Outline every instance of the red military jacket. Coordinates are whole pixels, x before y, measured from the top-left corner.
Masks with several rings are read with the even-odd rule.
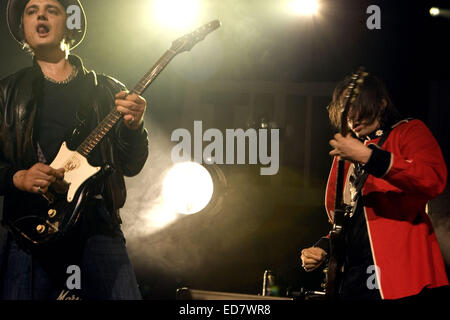
[[[394,126],[386,141],[380,149],[390,152],[390,162],[386,171],[378,178],[370,173],[362,189],[362,198],[364,206],[364,213],[374,262],[378,268],[377,276],[381,297],[385,299],[396,299],[417,294],[424,288],[431,288],[448,285],[448,281],[442,256],[431,222],[425,210],[427,202],[441,193],[446,186],[447,170],[439,145],[425,124],[419,120],[404,120]],[[328,180],[325,198],[325,205],[331,223],[333,219],[337,165],[337,159],[335,156]],[[348,176],[350,164],[346,162],[344,176]],[[367,144],[376,144],[379,138],[364,142]]]

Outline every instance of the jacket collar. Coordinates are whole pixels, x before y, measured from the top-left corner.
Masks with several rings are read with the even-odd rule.
[[[97,76],[95,72],[91,70],[92,71],[90,71],[85,68],[83,63],[80,57],[76,55],[72,54],[71,53],[68,57],[69,62],[73,65],[76,66],[83,76],[92,78],[92,82],[93,81],[95,86],[99,85],[98,84]],[[33,64],[32,69],[34,74],[39,78],[44,78],[43,73],[35,57],[33,57]]]
[[[378,129],[371,133],[364,138],[367,140],[371,140],[376,139],[382,136],[387,129],[385,128],[378,128]]]
[[[364,138],[367,140],[371,140],[376,139],[380,137],[387,131],[389,131],[393,129],[399,125],[403,123],[405,123],[409,122],[412,118],[409,118],[401,120],[390,126],[388,125],[380,128],[376,130]]]

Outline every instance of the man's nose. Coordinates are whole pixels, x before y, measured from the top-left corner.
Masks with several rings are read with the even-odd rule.
[[[44,14],[46,13],[39,13],[38,17],[38,21],[41,20],[46,21],[48,20],[46,15]]]

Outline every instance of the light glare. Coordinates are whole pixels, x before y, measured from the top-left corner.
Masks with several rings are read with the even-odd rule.
[[[200,211],[205,208],[211,199],[213,192],[213,182],[210,174],[204,167],[197,163],[193,162],[183,162],[177,164],[171,168],[164,180],[162,193],[165,201],[165,204],[177,213],[188,214],[193,214]]]
[[[433,7],[432,7],[429,12],[431,14],[429,15],[435,16],[439,15],[440,11],[439,8]]]
[[[291,3],[290,7],[291,11],[297,14],[304,15],[314,15],[318,13],[319,8],[319,4],[317,0],[295,0]]]
[[[199,13],[199,0],[154,0],[154,13],[158,21],[165,26],[173,28],[185,28],[190,27],[194,25]]]

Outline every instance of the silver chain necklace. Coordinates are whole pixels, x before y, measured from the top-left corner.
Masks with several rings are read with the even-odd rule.
[[[69,76],[65,79],[61,81],[57,81],[51,78],[44,74],[44,78],[49,81],[55,84],[66,84],[73,80],[78,74],[78,69],[76,66],[72,65],[72,71]]]

